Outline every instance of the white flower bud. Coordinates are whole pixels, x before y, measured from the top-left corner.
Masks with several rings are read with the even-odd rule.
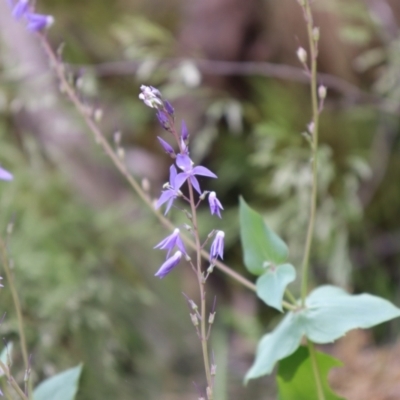
[[[327,89],[324,85],[320,85],[318,89],[318,95],[321,100],[324,100],[326,97],[327,93]]]
[[[299,47],[296,53],[298,58],[302,64],[306,63],[307,59],[307,53],[305,49],[301,47]]]

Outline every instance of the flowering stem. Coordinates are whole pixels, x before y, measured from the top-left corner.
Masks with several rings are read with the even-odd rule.
[[[54,52],[49,43],[44,35],[39,33],[42,44],[45,51],[65,93],[83,119],[96,141],[111,160],[116,168],[124,177],[137,194],[165,227],[172,231],[175,229],[174,225],[157,210],[155,209],[152,201],[142,189],[140,185],[130,173],[123,162],[115,152],[89,113],[87,108],[80,100],[72,85],[66,79],[64,67]],[[245,278],[220,261],[215,262],[216,267],[226,274],[252,291],[256,290],[255,285]],[[188,246],[195,250],[197,249],[196,244],[187,237],[182,238]],[[210,255],[207,251],[203,250],[201,252],[202,257],[208,260]]]
[[[199,286],[201,301],[200,311],[201,316],[200,325],[201,326],[200,333],[200,337],[202,348],[203,358],[208,388],[207,395],[208,400],[213,400],[213,384],[210,367],[208,348],[208,337],[206,323],[206,303],[205,280],[201,266],[201,245],[198,231],[197,220],[197,213],[192,184],[188,179],[189,194],[192,217],[193,229],[196,247],[196,257],[197,277]]]
[[[314,38],[314,31],[313,18],[309,0],[299,0],[300,4],[303,9],[304,16],[306,23],[309,43],[311,68],[310,69],[310,82],[312,105],[312,132],[309,133],[312,135],[311,149],[312,165],[312,187],[309,222],[307,232],[304,255],[302,265],[301,297],[302,303],[304,307],[308,289],[308,277],[310,258],[310,252],[313,238],[315,222],[317,195],[318,188],[317,175],[318,162],[317,157],[318,146],[319,110],[317,92],[317,66],[318,38]]]
[[[21,306],[17,291],[15,286],[14,281],[9,262],[6,245],[3,239],[0,236],[0,254],[3,266],[6,274],[8,286],[9,286],[12,295],[14,306],[16,311],[18,323],[18,327],[20,338],[22,354],[26,371],[30,370],[29,369],[29,363],[27,347],[25,335],[24,330],[22,312]]]

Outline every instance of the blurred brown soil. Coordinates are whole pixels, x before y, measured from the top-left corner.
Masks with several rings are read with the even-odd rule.
[[[349,333],[334,346],[333,355],[343,362],[344,366],[340,368],[335,368],[330,375],[330,381],[332,386],[337,393],[349,400],[400,400],[400,339],[395,344],[379,347],[375,346],[368,331],[356,330]]]

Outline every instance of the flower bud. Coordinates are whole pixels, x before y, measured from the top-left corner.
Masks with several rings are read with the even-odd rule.
[[[327,93],[327,89],[324,85],[320,85],[318,89],[318,95],[321,100],[324,100],[326,97]]]
[[[299,59],[301,63],[305,64],[307,60],[307,53],[305,49],[301,47],[299,47],[296,53],[298,58]]]

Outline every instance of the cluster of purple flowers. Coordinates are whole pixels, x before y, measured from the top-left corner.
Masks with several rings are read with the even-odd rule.
[[[15,0],[7,0],[9,5],[12,10],[12,16],[17,20],[22,20],[26,23],[26,27],[28,31],[34,32],[38,32],[48,28],[55,22],[53,16],[36,13],[34,11],[28,0],[18,0],[16,3]]]
[[[156,204],[156,208],[159,208],[166,203],[165,214],[169,212],[175,201],[178,197],[185,198],[180,190],[186,181],[200,196],[201,201],[208,195],[208,200],[211,214],[216,215],[221,218],[222,203],[218,200],[215,192],[202,192],[197,177],[202,176],[212,178],[218,178],[215,174],[207,168],[202,166],[194,166],[194,162],[191,160],[188,147],[189,133],[186,124],[182,120],[180,136],[175,129],[174,110],[171,104],[162,98],[160,91],[153,87],[142,85],[139,97],[148,106],[157,110],[156,114],[161,126],[173,135],[179,148],[178,152],[166,141],[158,136],[158,140],[165,152],[171,156],[175,161],[176,167],[173,163],[170,168],[169,182],[164,185],[161,195]],[[188,259],[188,256],[181,238],[179,229],[175,229],[174,232],[154,247],[167,251],[167,259],[154,276],[162,278],[166,276],[174,267],[178,265],[181,259],[185,255]],[[212,265],[219,256],[223,260],[224,238],[225,235],[223,231],[216,231],[214,240],[210,249],[210,262]],[[179,249],[169,258],[171,252],[176,247]]]

